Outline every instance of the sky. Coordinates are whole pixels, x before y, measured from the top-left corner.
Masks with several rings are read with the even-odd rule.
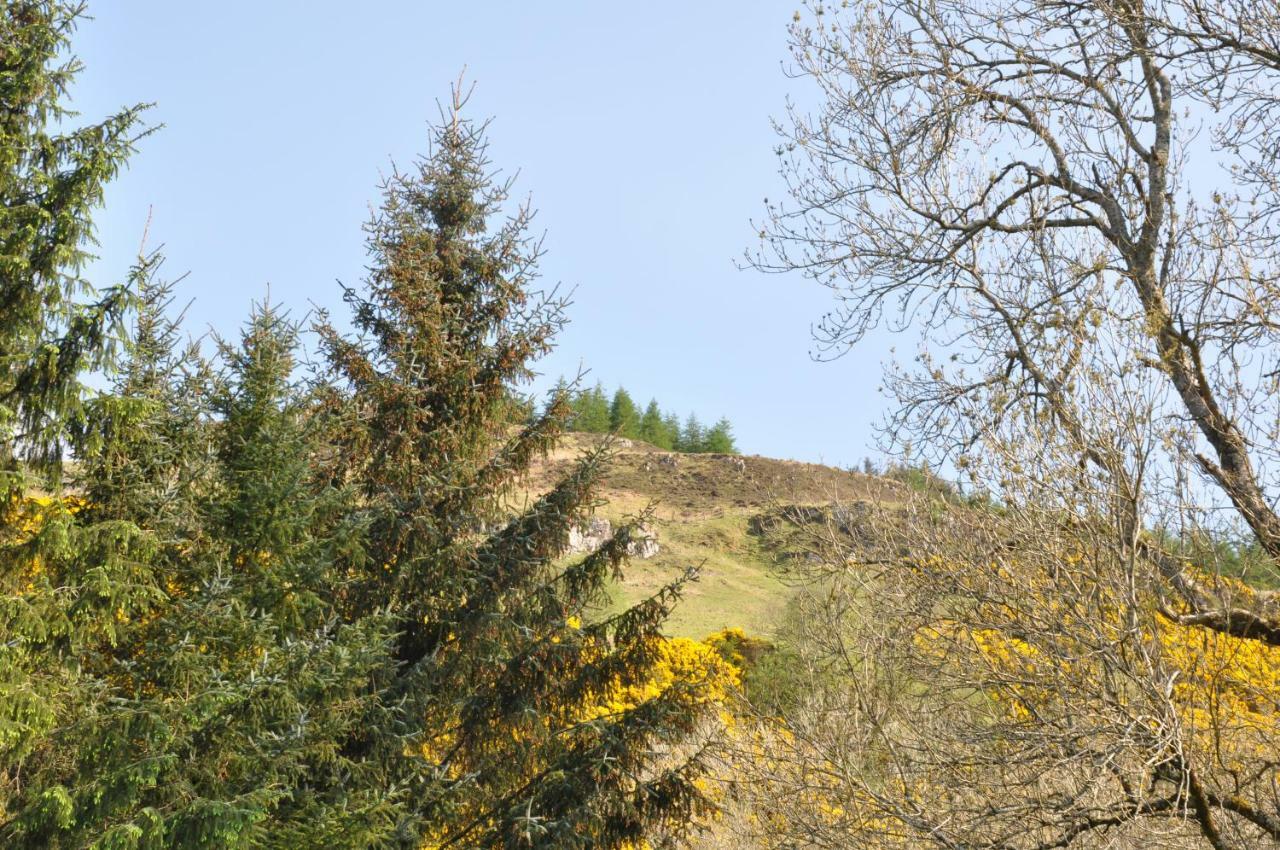
[[[166,277],[186,275],[178,290],[190,333],[235,334],[253,302],[268,296],[302,316],[314,305],[344,315],[337,281],[358,285],[366,263],[361,226],[378,200],[379,175],[425,151],[428,125],[460,72],[475,86],[468,113],[491,119],[490,156],[538,211],[534,227],[545,234],[542,283],[573,289],[573,304],[556,353],[540,362],[541,387],[586,368],[588,381],[626,387],[641,404],[653,397],[681,415],[731,419],[742,452],[849,466],[871,454],[884,403],[877,388],[890,341],[879,337],[834,363],[813,361],[810,327],[831,305],[829,292],[798,276],[766,275],[738,267],[744,250],[755,245],[763,199],[781,192],[770,122],[800,85],[785,75],[786,26],[795,6],[773,2],[536,3],[289,0],[176,3],[171,0],[98,0],[76,35],[73,49],[86,66],[73,91],[73,106],[92,121],[129,102],[153,102],[148,121],[161,125],[110,189],[98,220],[97,281],[121,280],[147,232],[147,249],[164,248]]]

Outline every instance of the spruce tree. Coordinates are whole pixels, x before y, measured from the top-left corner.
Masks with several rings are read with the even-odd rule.
[[[326,841],[362,847],[386,828],[385,795],[347,787],[354,767],[335,755],[334,742],[346,739],[368,718],[369,682],[384,664],[390,634],[375,618],[348,627],[335,622],[329,597],[343,577],[331,571],[344,504],[325,483],[312,481],[310,458],[317,448],[304,392],[292,381],[294,329],[273,310],[258,310],[239,345],[223,345],[223,373],[215,375],[192,350],[176,351],[176,327],[163,316],[169,289],[150,281],[147,262],[136,285],[142,302],[128,356],[113,388],[90,406],[75,483],[82,497],[61,530],[68,544],[44,560],[38,578],[79,590],[77,603],[47,622],[51,635],[28,634],[23,646],[40,660],[37,676],[66,683],[48,728],[30,730],[19,763],[23,781],[6,789],[0,841],[14,847],[210,848],[315,846]]]
[[[113,287],[96,292],[80,274],[92,236],[91,212],[101,201],[104,187],[130,155],[139,136],[142,106],[129,107],[95,125],[62,127],[72,117],[62,101],[81,66],[67,57],[68,41],[81,13],[81,3],[44,0],[11,0],[0,6],[0,498],[18,494],[24,467],[56,476],[68,428],[82,419],[81,371],[106,365],[110,341],[129,299],[126,287]]]
[[[643,683],[677,587],[603,621],[587,624],[587,606],[603,599],[606,579],[620,567],[633,528],[624,525],[600,550],[566,565],[560,560],[571,527],[587,515],[606,450],[591,451],[553,490],[513,517],[507,497],[535,456],[553,447],[570,411],[563,393],[552,399],[542,417],[512,436],[497,415],[504,394],[530,377],[530,363],[548,351],[562,320],[562,303],[530,290],[537,248],[526,235],[529,212],[522,208],[500,221],[507,186],[491,182],[481,126],[462,118],[459,98],[433,133],[432,154],[386,183],[384,205],[369,227],[371,264],[365,288],[346,291],[360,336],[349,340],[327,325],[323,331],[328,356],[349,394],[332,476],[360,486],[364,533],[347,569],[352,580],[336,590],[344,618],[355,620],[384,612],[395,618],[397,638],[378,696],[385,712],[341,747],[345,757],[361,762],[399,809],[394,838],[400,846],[610,848],[637,841],[659,824],[679,828],[702,799],[693,783],[700,766],[677,757],[669,747],[694,727],[700,714],[689,683],[678,683],[621,711],[590,710],[620,688]]]
[[[579,392],[574,396],[571,423],[572,430],[588,433],[606,433],[610,431],[610,407],[602,384],[597,383],[593,388]]]
[[[677,444],[680,451],[690,453],[697,453],[705,450],[705,433],[703,427],[695,414],[691,413],[686,420],[684,425],[680,432],[680,438]]]
[[[648,404],[640,421],[640,438],[661,449],[669,450],[673,449],[673,441],[671,432],[663,417],[656,399],[652,399]]]
[[[436,134],[434,156],[387,185],[386,203],[370,229],[371,267],[366,290],[348,293],[362,337],[351,340],[324,328],[325,345],[340,385],[304,384],[296,378],[297,328],[274,308],[256,309],[239,341],[222,345],[213,364],[179,340],[168,286],[155,280],[159,257],[141,258],[128,283],[96,301],[76,301],[87,211],[128,148],[136,112],[77,135],[43,134],[70,71],[46,70],[64,44],[79,7],[49,2],[16,2],[0,10],[5,184],[1,294],[15,311],[0,315],[0,393],[5,509],[0,531],[0,847],[119,850],[348,847],[632,846],[658,826],[679,832],[704,801],[695,784],[702,765],[676,754],[705,711],[697,682],[677,681],[653,693],[647,676],[663,645],[659,632],[679,585],[602,622],[584,617],[624,558],[633,529],[626,525],[598,552],[564,563],[568,530],[589,512],[608,448],[591,451],[560,485],[515,517],[508,498],[534,456],[553,447],[568,414],[566,393],[557,393],[545,413],[512,434],[511,398],[561,323],[562,303],[529,292],[537,251],[525,236],[527,212],[494,227],[505,190],[488,182],[481,130],[452,113]],[[88,365],[114,366],[106,344],[114,320],[133,317],[108,389],[86,400],[78,379]],[[41,469],[56,486],[60,447],[67,440],[77,456],[72,494],[23,495],[29,469]]]
[[[665,438],[669,443],[669,449],[676,451],[682,451],[681,442],[682,431],[679,417],[673,412],[669,412],[663,415],[663,430],[665,433]]]
[[[702,451],[721,454],[737,454],[737,448],[732,432],[732,426],[727,418],[722,417],[705,433],[702,446]]]
[[[0,692],[5,695],[0,720],[0,846],[78,846],[73,837],[98,819],[84,811],[79,788],[98,795],[107,807],[129,808],[146,779],[126,769],[97,770],[122,745],[148,737],[140,731],[116,742],[109,717],[120,705],[113,659],[129,639],[130,623],[152,614],[162,595],[152,570],[159,541],[136,525],[133,510],[143,504],[152,510],[161,500],[141,488],[167,460],[163,440],[142,437],[138,423],[154,419],[153,397],[142,391],[127,403],[110,403],[110,393],[83,408],[78,443],[86,468],[76,488],[98,503],[55,495],[12,499],[9,506],[0,563],[4,584],[0,630],[7,638],[0,646]],[[152,263],[143,262],[135,272],[135,283],[145,290]],[[137,464],[119,463],[125,446],[136,447]],[[90,479],[102,475],[122,486],[89,487]],[[111,782],[111,789],[100,788],[98,781]],[[121,487],[137,494],[123,496]]]
[[[624,388],[619,387],[615,392],[609,407],[609,425],[612,432],[626,438],[637,439],[640,435],[640,415],[634,401]]]
[[[67,785],[41,780],[62,770],[74,754],[51,744],[72,717],[91,715],[110,698],[86,667],[85,648],[112,639],[118,628],[117,613],[135,611],[152,594],[120,547],[87,570],[72,568],[82,541],[76,531],[76,501],[62,499],[63,448],[85,429],[87,391],[80,380],[85,369],[109,367],[120,322],[131,300],[127,285],[95,291],[81,274],[92,238],[91,214],[140,135],[141,106],[125,109],[97,124],[75,128],[63,102],[80,65],[68,56],[68,42],[81,11],[78,2],[16,2],[0,4],[0,696],[0,846],[23,846],[23,830],[55,830],[74,815]]]

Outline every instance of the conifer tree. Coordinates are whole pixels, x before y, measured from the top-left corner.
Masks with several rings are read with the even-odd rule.
[[[45,767],[66,765],[70,754],[48,744],[70,718],[92,712],[104,703],[104,692],[85,669],[84,647],[110,638],[116,631],[115,612],[133,610],[150,590],[132,579],[132,563],[119,556],[97,560],[91,573],[67,568],[78,551],[74,504],[61,499],[62,451],[84,426],[86,413],[82,371],[111,365],[112,342],[131,297],[125,285],[94,292],[80,273],[92,235],[91,213],[101,200],[104,187],[128,157],[140,133],[141,106],[125,109],[98,124],[75,128],[62,102],[80,66],[67,56],[68,41],[81,11],[78,2],[8,2],[0,5],[0,738],[0,846],[18,846],[22,829],[51,829],[70,817],[67,787],[40,781]],[[44,485],[39,496],[29,488],[33,482]]]
[[[68,610],[45,609],[46,634],[27,632],[23,648],[38,660],[36,678],[67,683],[46,727],[29,729],[15,760],[23,780],[0,788],[7,819],[0,826],[0,844],[18,847],[209,848],[317,846],[325,841],[364,847],[386,797],[346,786],[353,771],[332,746],[364,722],[369,680],[385,661],[388,636],[375,619],[348,627],[334,623],[328,600],[338,577],[329,570],[340,504],[312,482],[309,460],[317,445],[306,424],[306,398],[292,382],[294,329],[272,310],[257,311],[239,346],[223,345],[224,373],[217,377],[190,351],[175,351],[176,328],[163,316],[169,289],[150,280],[150,260],[137,275],[141,304],[128,357],[113,389],[90,405],[76,482],[82,498],[65,523],[45,516],[36,538],[59,526],[67,546],[47,552],[23,602],[40,604],[44,582],[78,590]]]
[[[605,621],[584,626],[585,606],[602,598],[605,580],[622,561],[632,529],[625,525],[600,550],[565,567],[559,560],[572,526],[586,515],[605,456],[603,449],[586,455],[571,474],[522,514],[511,517],[505,497],[535,456],[553,446],[570,411],[563,393],[552,399],[540,419],[511,436],[495,414],[506,391],[530,377],[530,362],[548,351],[562,320],[562,302],[530,291],[537,251],[526,235],[529,213],[524,207],[500,222],[507,186],[491,182],[481,126],[462,118],[456,93],[452,108],[433,133],[432,154],[386,184],[384,206],[369,227],[371,265],[365,289],[346,292],[361,337],[347,340],[327,325],[323,331],[328,357],[350,393],[332,475],[361,487],[364,534],[347,570],[353,578],[338,591],[343,618],[356,620],[384,611],[395,619],[397,638],[379,697],[384,713],[341,747],[396,804],[395,840],[402,846],[609,848],[636,841],[660,823],[678,827],[702,799],[693,784],[699,764],[656,754],[695,726],[700,712],[681,683],[622,711],[582,711],[622,687],[642,683],[676,587]]]
[[[505,498],[535,454],[552,447],[568,413],[565,392],[515,436],[510,433],[512,395],[561,323],[561,302],[529,293],[538,252],[525,236],[528,212],[493,227],[505,190],[488,182],[481,130],[452,113],[436,135],[435,154],[409,175],[394,175],[370,232],[372,263],[366,291],[348,293],[362,337],[351,341],[325,327],[326,348],[342,386],[307,386],[295,380],[297,328],[274,308],[257,309],[238,343],[222,344],[215,364],[180,344],[168,286],[155,280],[159,257],[141,258],[127,285],[86,306],[75,300],[87,211],[128,148],[136,113],[66,138],[43,134],[70,71],[48,71],[80,7],[54,2],[15,2],[0,7],[0,133],[4,133],[1,296],[14,311],[0,315],[0,471],[5,477],[0,545],[0,846],[115,850],[345,847],[496,846],[621,847],[663,825],[678,833],[705,802],[694,783],[702,767],[674,750],[704,714],[696,682],[675,682],[651,697],[644,687],[678,583],[624,613],[585,626],[583,614],[623,559],[633,530],[625,525],[601,550],[565,566],[560,559],[570,528],[590,510],[606,449],[594,451],[555,489],[513,519]],[[109,389],[85,401],[78,373],[105,364],[112,320],[134,318]],[[70,438],[75,452],[74,495],[22,496],[28,468],[43,468],[56,485],[60,445]],[[617,706],[620,691],[646,695]]]
[[[597,383],[593,388],[578,392],[573,399],[573,412],[571,422],[572,430],[589,433],[606,433],[610,431],[610,407],[602,384]]]
[[[704,451],[705,434],[703,427],[695,414],[691,413],[686,420],[684,425],[680,432],[680,438],[677,443],[678,451],[690,453],[696,453]]]
[[[664,420],[656,399],[652,399],[647,405],[640,422],[640,438],[661,449],[672,450],[674,441],[668,425]]]
[[[609,406],[609,422],[611,431],[625,438],[640,438],[640,415],[634,401],[624,388],[618,387]]]
[[[0,395],[0,496],[9,497],[21,486],[21,463],[56,476],[67,429],[83,416],[80,371],[103,366],[128,297],[125,287],[112,287],[96,293],[80,273],[92,235],[90,212],[101,200],[104,187],[128,158],[140,134],[141,105],[127,108],[95,125],[62,129],[62,120],[71,118],[62,101],[80,66],[74,59],[65,59],[69,38],[82,11],[79,2],[15,0],[0,5]]]
[[[727,418],[722,417],[705,433],[701,450],[709,453],[728,454],[737,454],[737,448],[732,432],[732,426]]]
[[[84,829],[95,819],[81,811],[72,788],[86,788],[94,794],[95,767],[111,759],[113,748],[102,715],[119,702],[109,675],[115,649],[126,642],[130,621],[150,614],[160,595],[152,572],[157,541],[135,524],[135,510],[153,510],[160,500],[148,485],[167,459],[163,439],[149,439],[140,423],[154,420],[153,395],[143,376],[127,372],[118,383],[138,382],[139,394],[127,403],[115,404],[96,398],[85,412],[89,419],[80,430],[80,447],[95,445],[94,453],[84,452],[87,470],[78,483],[83,494],[97,500],[98,507],[78,511],[80,501],[52,496],[11,500],[1,549],[4,601],[0,631],[7,639],[0,647],[0,690],[5,696],[0,719],[0,846],[58,846],[56,836]],[[102,798],[106,806],[128,808],[145,779],[123,768],[109,777],[115,787]],[[145,291],[151,263],[144,262],[134,271],[135,283]],[[137,464],[118,463],[126,452],[135,455]]]
[[[663,423],[666,439],[670,444],[669,449],[676,451],[681,451],[681,436],[682,432],[681,425],[678,415],[673,412],[668,412],[663,415]]]

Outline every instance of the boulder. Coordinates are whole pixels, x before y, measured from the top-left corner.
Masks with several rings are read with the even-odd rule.
[[[627,549],[628,555],[641,559],[647,559],[659,554],[660,546],[657,540],[657,536],[653,529],[646,525],[641,525],[634,530]]]
[[[610,521],[601,517],[593,517],[583,526],[575,526],[570,529],[567,552],[573,554],[589,552],[595,550],[612,535],[612,527]]]
[[[612,535],[614,530],[609,520],[601,517],[593,517],[584,525],[571,528],[566,554],[581,554],[593,551],[608,540]],[[651,558],[661,550],[656,533],[650,526],[643,524],[633,530],[627,550],[629,556],[641,559]]]

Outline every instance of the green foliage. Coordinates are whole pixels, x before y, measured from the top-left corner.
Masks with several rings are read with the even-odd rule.
[[[676,442],[677,451],[696,453],[705,451],[705,432],[696,414],[690,413],[680,430]]]
[[[639,412],[633,400],[626,390],[620,387],[615,392],[609,408],[609,425],[612,432],[626,438],[638,439],[640,436],[641,424]]]
[[[738,454],[729,419],[723,417],[710,429],[703,428],[695,414],[691,414],[683,426],[675,413],[663,413],[656,399],[650,401],[641,415],[630,394],[620,386],[615,392],[611,402],[607,402],[603,384],[597,383],[593,388],[571,393],[569,430],[588,433],[614,433],[627,438],[643,440],[661,449],[692,453]],[[563,380],[558,387],[566,387]]]
[[[748,634],[739,628],[727,628],[708,636],[705,641],[716,650],[719,655],[741,672],[741,683],[743,695],[757,714],[764,717],[777,716],[800,705],[807,685],[805,666],[800,655],[786,644],[777,644]]]
[[[434,132],[431,156],[387,181],[383,206],[369,226],[370,272],[363,288],[346,290],[358,336],[346,337],[324,320],[319,328],[329,373],[300,377],[298,326],[274,305],[256,307],[238,340],[221,341],[212,361],[181,341],[158,255],[140,258],[126,286],[82,309],[74,299],[88,211],[125,152],[134,114],[68,138],[43,135],[69,71],[42,71],[63,47],[78,8],[57,3],[17,1],[0,10],[4,155],[1,294],[15,310],[0,313],[0,420],[6,479],[0,518],[0,847],[89,850],[455,846],[630,847],[657,830],[678,836],[707,804],[699,788],[701,756],[674,756],[710,710],[693,680],[648,687],[664,624],[684,578],[627,610],[583,626],[623,563],[635,527],[625,524],[598,552],[564,561],[569,530],[590,514],[607,455],[592,451],[551,491],[513,518],[509,498],[535,457],[553,448],[572,412],[566,388],[538,416],[519,407],[519,389],[563,322],[563,302],[530,290],[538,255],[524,208],[503,219],[507,187],[491,183],[482,130],[454,111]],[[33,464],[49,471],[50,493],[36,498],[20,488]],[[108,388],[84,399],[81,372],[102,367]],[[77,461],[61,491],[59,447],[68,440]],[[108,333],[118,319],[124,356],[109,358]]]
[[[330,478],[352,482],[361,492],[361,532],[338,603],[342,618],[355,621],[382,613],[394,619],[397,637],[377,698],[383,714],[342,747],[370,773],[372,786],[390,797],[400,788],[416,789],[397,803],[396,832],[418,842],[454,842],[470,847],[617,847],[661,825],[678,827],[699,803],[696,761],[674,771],[657,768],[658,754],[692,729],[701,715],[679,684],[626,710],[584,720],[575,711],[591,695],[640,685],[678,584],[615,617],[583,627],[588,606],[599,603],[634,530],[625,524],[601,550],[566,565],[560,559],[572,527],[589,513],[606,456],[589,453],[555,488],[514,519],[508,515],[509,496],[533,458],[552,448],[572,411],[564,392],[553,397],[543,415],[513,436],[497,414],[506,393],[532,376],[529,363],[547,352],[562,321],[562,301],[530,291],[537,246],[527,238],[528,210],[499,221],[507,186],[490,184],[482,130],[453,112],[434,134],[431,157],[387,182],[383,208],[368,228],[372,271],[364,291],[347,291],[361,337],[348,340],[326,325],[324,343],[344,395],[333,406],[338,445]],[[600,387],[579,398],[578,422],[591,426],[604,395]]]
[[[575,393],[572,399],[572,411],[570,422],[573,430],[589,433],[607,433],[610,429],[610,407],[603,386],[597,383],[593,388]]]
[[[737,448],[733,437],[731,424],[727,419],[722,417],[709,429],[705,432],[701,445],[701,450],[709,453],[728,454],[737,454]]]
[[[640,421],[639,438],[661,449],[670,450],[674,449],[675,434],[664,419],[656,399],[649,402]]]
[[[326,601],[335,577],[325,569],[341,504],[329,487],[311,480],[310,455],[320,447],[306,423],[307,395],[292,381],[295,329],[271,309],[257,311],[238,345],[223,345],[221,373],[214,373],[190,351],[174,352],[175,328],[163,316],[169,289],[150,280],[155,261],[145,261],[137,273],[141,304],[126,360],[112,388],[90,407],[76,483],[84,498],[24,525],[38,542],[56,530],[65,544],[44,549],[29,583],[11,601],[40,609],[45,632],[20,632],[18,656],[32,660],[32,684],[47,685],[59,698],[48,706],[48,723],[29,724],[22,749],[5,753],[7,774],[23,781],[0,783],[0,800],[10,816],[0,827],[0,842],[16,847],[299,847],[318,821],[344,835],[321,791],[342,786],[352,769],[334,756],[334,742],[355,734],[373,671],[384,663],[389,632],[376,620],[349,626],[334,623]],[[382,801],[343,787],[344,822],[359,822],[358,805],[381,807]]]
[[[65,58],[69,39],[81,11],[78,2],[11,0],[0,6],[0,395],[0,498],[17,492],[19,461],[54,474],[70,428],[83,419],[81,370],[106,366],[111,352],[110,340],[128,302],[127,288],[114,286],[97,293],[80,274],[92,232],[90,213],[101,201],[104,187],[124,163],[140,135],[141,105],[125,109],[97,124],[61,129],[71,118],[62,101],[80,65]]]
[[[666,437],[669,441],[671,450],[679,450],[679,445],[681,430],[681,426],[679,418],[674,412],[664,413],[662,420]]]

